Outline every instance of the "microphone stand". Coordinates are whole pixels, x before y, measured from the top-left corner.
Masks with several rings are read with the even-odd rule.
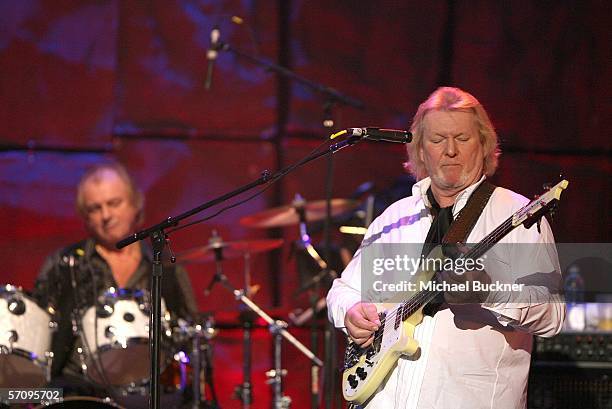
[[[313,153],[300,161],[281,170],[272,175],[265,169],[260,178],[245,185],[174,217],[169,217],[165,220],[131,235],[117,242],[116,247],[120,249],[136,242],[150,237],[152,242],[153,250],[151,293],[152,297],[151,322],[149,335],[151,344],[151,395],[148,406],[152,409],[161,409],[160,394],[160,385],[159,381],[160,369],[161,311],[161,286],[163,271],[162,262],[164,249],[166,245],[167,237],[165,230],[171,227],[178,226],[181,221],[204,210],[214,206],[261,185],[277,181],[295,169],[322,156],[334,153],[348,146],[358,143],[362,139],[359,137],[350,137],[342,141],[331,145],[325,150]],[[286,331],[282,330],[281,333],[285,336]]]
[[[162,229],[152,232],[151,237],[153,250],[151,296],[152,307],[150,317],[150,338],[152,338],[151,347],[151,379],[150,386],[151,390],[149,405],[153,408],[161,408],[160,379],[160,364],[161,324],[161,283],[163,272],[162,262],[163,258],[163,250],[166,243],[166,236]]]
[[[336,360],[335,339],[336,331],[331,321],[327,320],[324,326],[324,360],[325,358],[324,377],[325,409],[329,409],[333,408],[333,404],[332,400],[334,395],[338,396],[336,388]],[[323,234],[325,245],[324,252],[324,256],[327,261],[331,261],[331,205],[333,186],[333,181],[334,163],[332,155],[327,158],[328,162],[325,187],[326,211],[326,216],[324,222]],[[324,117],[323,126],[329,131],[334,131],[335,123],[332,113],[332,109],[334,105],[333,99],[328,99],[324,105]],[[316,297],[320,292],[320,281],[315,281],[315,293],[311,297],[311,308],[314,312],[316,308]],[[311,327],[314,334],[316,326],[316,320],[314,316],[311,322]],[[322,269],[328,270],[328,265],[322,265],[323,261],[319,258],[318,263]],[[316,343],[316,332],[313,336]],[[316,408],[313,401],[312,408]]]
[[[214,46],[214,51],[225,51],[233,53],[237,56],[248,60],[258,65],[263,67],[268,71],[272,71],[301,84],[312,90],[325,96],[329,101],[341,103],[345,105],[360,109],[364,109],[365,105],[362,101],[343,94],[332,88],[308,79],[282,66],[265,59],[244,52],[219,39]]]

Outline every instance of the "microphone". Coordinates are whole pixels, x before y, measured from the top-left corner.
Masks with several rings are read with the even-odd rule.
[[[220,31],[218,26],[214,26],[210,34],[210,39],[211,41],[210,48],[207,50],[206,57],[208,61],[207,73],[205,83],[205,89],[208,90],[210,89],[212,83],[212,79],[214,62],[218,55],[219,43],[220,35]]]
[[[412,142],[412,135],[409,131],[403,130],[387,129],[383,129],[375,127],[367,127],[365,128],[351,128],[347,129],[347,134],[351,137],[376,141],[381,141],[406,144]]]

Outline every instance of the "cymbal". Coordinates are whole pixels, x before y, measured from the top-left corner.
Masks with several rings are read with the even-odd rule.
[[[247,240],[226,242],[220,241],[219,243],[196,247],[184,251],[177,254],[177,260],[182,263],[200,263],[211,262],[215,260],[215,248],[223,248],[223,259],[230,259],[241,258],[246,254],[253,254],[272,250],[282,246],[284,239],[256,239],[254,240]]]
[[[296,225],[300,222],[299,218],[299,214],[294,205],[286,205],[266,210],[241,218],[239,222],[242,226],[257,228],[265,228],[280,227]],[[326,217],[326,200],[304,202],[305,215],[307,223],[321,220]],[[356,207],[359,203],[358,201],[345,199],[331,199],[331,215],[335,216]]]

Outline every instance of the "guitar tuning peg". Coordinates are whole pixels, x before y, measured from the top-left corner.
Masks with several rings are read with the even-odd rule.
[[[556,202],[549,205],[549,210],[546,216],[547,220],[548,219],[550,224],[552,224],[554,222],[555,218],[555,214],[558,209],[558,202],[557,204]],[[538,228],[539,230],[539,225]]]
[[[555,214],[558,209],[558,205],[555,201],[555,203],[552,203],[550,211],[550,218],[552,222],[554,219]]]

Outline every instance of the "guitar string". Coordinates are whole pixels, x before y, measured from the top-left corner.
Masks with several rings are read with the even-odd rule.
[[[511,216],[486,237],[463,256],[464,258],[476,253],[483,247],[494,244],[505,235],[509,233],[509,231],[504,232],[504,230],[512,224],[513,216]],[[420,302],[430,295],[428,291],[421,291],[411,299],[406,301],[389,313],[385,318],[385,323],[394,319],[399,310],[402,310],[402,316],[407,313],[412,314],[416,309],[420,308]],[[384,325],[383,330],[376,335],[370,347],[387,333],[386,325]],[[528,206],[526,206],[517,212],[517,215],[525,210]],[[354,358],[354,354],[349,354],[347,358]]]
[[[440,293],[439,291],[421,291],[409,300],[406,301],[394,309],[387,315],[384,318],[384,324],[382,327],[382,331],[376,331],[378,332],[369,348],[380,339],[390,332],[387,328],[386,323],[390,321],[395,321],[396,314],[401,314],[402,321],[415,312],[420,307],[433,299],[436,295]],[[363,354],[364,350],[361,350],[347,353],[347,360],[351,360]],[[476,246],[472,251],[466,253],[465,257],[469,257],[470,253],[476,253]],[[432,298],[426,301],[425,300],[430,297]],[[484,239],[482,243],[486,242]]]
[[[513,222],[515,217],[520,219],[525,216],[529,209],[538,202],[543,206],[543,201],[539,199],[529,203],[507,219],[463,256],[463,258],[472,257],[476,254],[484,247],[483,254],[485,252],[518,225],[513,226]],[[402,320],[406,319],[403,316],[407,313],[410,315],[422,306],[419,304],[429,295],[434,295],[427,291],[421,291],[411,299],[406,301],[392,311],[388,315],[384,317],[385,323],[382,330],[375,336],[373,341],[369,348],[376,342],[384,336],[386,332],[386,322],[394,319],[398,311],[402,310]],[[357,355],[348,353],[348,358],[353,359]],[[507,231],[503,230],[513,227]]]
[[[387,315],[384,317],[385,323],[382,331],[376,331],[379,333],[374,337],[373,344],[390,331],[386,326],[386,322],[395,320],[396,315],[401,311],[402,319],[403,321],[405,315],[410,315],[420,307],[424,300],[430,296],[433,296],[440,292],[421,291],[409,300],[406,301],[394,309]],[[510,219],[508,219],[493,232],[464,256],[468,258],[471,253],[477,253],[477,247],[480,248],[480,245],[490,241],[495,236],[493,233],[505,226]],[[347,354],[348,359],[356,358],[357,352]]]
[[[509,219],[503,223],[480,243],[474,247],[464,255],[463,254],[462,258],[469,258],[476,254],[480,251],[482,247],[486,247],[490,244],[494,244],[497,240],[497,237],[503,234],[508,234],[497,230],[502,230],[509,226],[506,226],[513,220]],[[428,295],[428,291],[422,291],[409,300],[404,302],[404,309],[408,304],[415,304],[414,300],[419,302]],[[385,321],[390,318],[394,318],[396,313],[400,308],[398,307],[385,317]],[[409,310],[415,309],[411,306],[408,311],[412,312]],[[422,297],[417,298],[417,297],[422,295]]]

